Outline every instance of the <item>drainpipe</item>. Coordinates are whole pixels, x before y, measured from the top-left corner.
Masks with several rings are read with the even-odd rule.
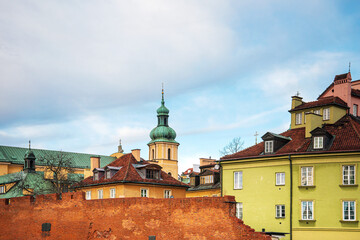
[[[220,185],[221,193],[221,197],[223,197],[223,181],[222,183],[223,179],[223,171],[221,163],[220,165],[220,161],[219,159],[220,173]]]
[[[293,210],[293,178],[292,161],[290,153],[288,157],[290,164],[290,240],[292,240],[292,224],[293,218],[292,214]]]

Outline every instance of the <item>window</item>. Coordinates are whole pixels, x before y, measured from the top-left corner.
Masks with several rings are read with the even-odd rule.
[[[313,201],[303,201],[301,202],[302,220],[313,220]]]
[[[353,106],[353,115],[355,116],[359,115],[357,114],[358,110],[358,106],[359,105],[355,104]]]
[[[99,190],[98,191],[98,199],[103,199],[103,190],[101,189]]]
[[[146,178],[149,179],[158,179],[159,177],[159,171],[157,170],[150,169],[146,169]]]
[[[96,172],[94,174],[94,181],[100,180],[99,179],[99,174],[100,173]]]
[[[0,194],[5,193],[5,186],[0,186]]]
[[[116,189],[115,188],[111,188],[110,191],[110,198],[115,198],[116,196]]]
[[[170,198],[171,196],[171,190],[164,190],[164,198]]]
[[[320,115],[320,110],[318,109],[319,110],[314,110],[314,112],[315,114]]]
[[[276,185],[285,185],[285,173],[276,173]]]
[[[323,147],[323,137],[314,137],[313,148],[316,149],[322,149]]]
[[[213,175],[209,175],[207,176],[201,176],[200,179],[200,184],[206,184],[213,183]]]
[[[242,182],[242,171],[238,171],[240,172],[234,172],[234,189],[242,189],[243,185],[242,187],[243,180]]]
[[[355,166],[353,165],[345,165],[347,166],[343,166],[343,185],[354,185],[355,183]]]
[[[265,141],[265,153],[272,153],[273,151],[273,141]]]
[[[109,170],[107,171],[106,172],[106,179],[110,179],[111,177],[111,171]]]
[[[143,189],[142,187],[140,194],[141,192],[141,197],[148,197],[148,189]]]
[[[313,167],[301,167],[301,185],[304,186],[312,186],[313,184]]]
[[[324,110],[323,108],[323,120],[329,120],[330,118],[330,109],[329,108],[325,108]]]
[[[169,147],[168,152],[168,160],[172,159],[171,158],[171,149]]]
[[[153,148],[152,150],[152,158],[154,161],[155,157],[155,152]]]
[[[343,220],[346,221],[355,221],[356,219],[356,206],[355,201],[343,201]]]
[[[285,218],[285,205],[277,205],[275,206],[276,210],[275,208],[276,212],[276,218]]]
[[[295,117],[296,115],[295,124],[298,125],[302,123],[302,113],[296,113]]]
[[[239,219],[243,219],[243,203],[237,202],[236,205],[236,217]]]
[[[86,200],[91,200],[91,191],[86,191]]]

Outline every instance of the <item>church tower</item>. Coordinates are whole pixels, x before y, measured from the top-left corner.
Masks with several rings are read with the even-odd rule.
[[[168,125],[169,111],[165,106],[164,96],[164,92],[162,89],[162,95],[161,106],[157,110],[157,114],[158,122],[157,126],[150,132],[150,136],[151,140],[148,144],[149,148],[149,161],[155,162],[163,168],[162,170],[170,174],[176,179],[178,175],[178,149],[179,143],[175,141],[176,136],[176,132]]]
[[[31,151],[30,142],[29,140],[29,148],[26,152],[24,158],[24,165],[23,170],[26,174],[27,173],[35,172],[35,162],[36,158],[32,150]]]

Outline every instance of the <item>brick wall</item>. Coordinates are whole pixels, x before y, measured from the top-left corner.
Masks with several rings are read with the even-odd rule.
[[[233,202],[235,197],[201,198],[164,199],[134,198],[127,198],[92,200],[85,200],[83,192],[63,194],[62,200],[57,200],[56,195],[52,194],[38,196],[35,201],[30,197],[12,198],[9,203],[7,199],[0,199],[0,239],[104,239],[121,240],[125,239],[136,240],[149,239],[149,236],[156,236],[156,240],[183,239],[199,240],[212,239],[224,239],[228,240],[235,239],[251,240],[255,239],[270,240],[271,238],[255,231],[234,216],[235,208]],[[51,223],[51,232],[42,232],[42,223]]]

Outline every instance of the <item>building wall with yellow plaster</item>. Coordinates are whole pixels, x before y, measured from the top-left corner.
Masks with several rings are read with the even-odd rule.
[[[186,197],[217,197],[221,196],[221,189],[219,188],[217,189],[212,189],[202,190],[190,191],[186,191]]]
[[[334,153],[330,154],[314,154],[292,155],[293,191],[293,240],[324,239],[360,239],[359,217],[360,207],[359,171],[360,163],[360,153]],[[290,232],[290,162],[287,156],[268,158],[259,158],[221,163],[223,174],[223,195],[234,195],[237,202],[243,202],[243,221],[260,232],[265,227],[265,231],[282,232]],[[348,222],[342,221],[342,200],[349,200],[356,201],[356,221]],[[355,186],[342,186],[342,169],[343,165],[355,165]],[[314,187],[302,187],[300,177],[301,167],[311,166],[314,170]],[[301,220],[301,200],[314,200],[313,215],[315,221],[307,221]],[[234,173],[238,171],[242,171],[243,177],[243,189],[234,189]],[[285,204],[285,219],[275,219],[275,208],[276,204]],[[276,172],[285,172],[285,186],[275,186],[275,176]],[[283,240],[291,239],[288,234]]]
[[[98,199],[98,190],[103,190],[103,198],[110,198],[110,189],[115,187],[115,194],[116,198],[129,197],[141,197],[141,189],[148,189],[148,193],[150,198],[164,198],[165,190],[171,190],[171,195],[175,198],[185,198],[186,194],[186,188],[181,187],[167,186],[156,185],[144,184],[132,184],[129,183],[125,184],[110,184],[94,186],[86,187],[76,190],[79,191],[85,191],[83,192],[91,191],[91,199]]]
[[[149,160],[156,161],[157,164],[161,166],[163,171],[167,173],[169,173],[170,172],[173,177],[177,178],[178,174],[178,148],[179,144],[177,143],[160,142],[157,142],[149,144]],[[170,149],[170,157],[168,154],[168,149]]]

